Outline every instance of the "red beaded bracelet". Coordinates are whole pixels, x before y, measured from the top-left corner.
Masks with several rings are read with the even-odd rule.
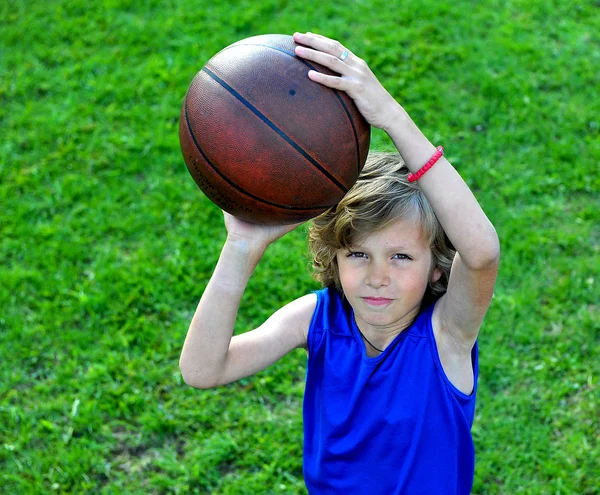
[[[438,146],[436,152],[428,162],[420,169],[414,174],[410,173],[408,176],[408,181],[412,183],[416,181],[422,177],[439,159],[444,153],[444,149],[442,146]]]

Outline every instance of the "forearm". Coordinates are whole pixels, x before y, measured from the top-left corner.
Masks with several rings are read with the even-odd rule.
[[[492,263],[496,263],[499,255],[499,242],[494,228],[465,182],[443,155],[438,161],[418,182],[421,189],[432,206],[444,230],[466,264],[473,268],[485,267]],[[436,151],[435,147],[423,134],[399,104],[395,112],[395,118],[390,121],[390,125],[385,129],[397,148],[411,172],[415,173],[427,162]]]
[[[214,272],[201,298],[188,330],[180,359],[180,369],[187,384],[203,388],[213,386],[225,364],[234,328],[241,299],[250,277],[264,250],[251,249],[246,243],[227,240],[225,244]]]

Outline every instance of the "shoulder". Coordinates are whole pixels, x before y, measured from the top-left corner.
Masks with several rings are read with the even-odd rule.
[[[302,343],[302,347],[306,347],[308,332],[315,310],[317,306],[318,298],[316,293],[309,293],[294,300],[282,307],[277,311],[267,320],[266,324],[273,325],[286,330],[289,333],[296,334]]]
[[[318,323],[322,328],[330,328],[338,326],[341,320],[347,320],[351,314],[349,305],[341,293],[332,287],[328,287],[315,292],[316,302],[314,317],[314,323]]]
[[[347,301],[339,291],[332,287],[327,287],[310,294],[313,300],[307,300],[305,304],[309,304],[312,311],[312,315],[307,329],[306,340],[308,349],[313,349],[320,344],[325,335],[333,334],[347,336],[351,334],[352,311]]]
[[[318,298],[316,292],[311,292],[294,300],[287,304],[282,307],[279,311],[285,311],[289,313],[294,314],[301,313],[305,315],[308,313],[312,314],[316,307]]]

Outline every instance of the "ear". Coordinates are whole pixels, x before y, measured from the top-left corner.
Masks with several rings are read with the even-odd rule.
[[[434,268],[431,275],[430,282],[432,284],[438,281],[442,275],[443,274],[443,270],[438,267]]]

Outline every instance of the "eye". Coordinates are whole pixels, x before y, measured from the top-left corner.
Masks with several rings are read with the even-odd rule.
[[[412,258],[408,255],[400,253],[398,253],[393,256],[393,259],[406,260],[411,260]]]
[[[349,252],[347,255],[348,258],[366,258],[367,256],[365,253],[361,252]]]

